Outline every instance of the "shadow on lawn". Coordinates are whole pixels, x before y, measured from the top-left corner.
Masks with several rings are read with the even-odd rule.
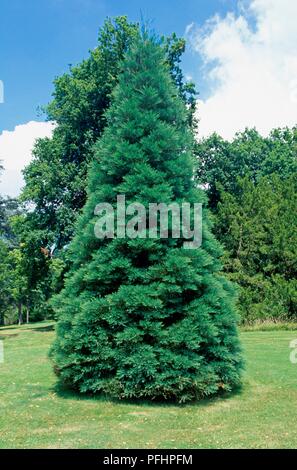
[[[19,333],[7,333],[3,335],[0,335],[0,340],[4,340],[14,337],[19,336]]]
[[[54,331],[55,327],[55,323],[43,326],[43,325],[38,326],[34,326],[37,324],[24,323],[20,325],[15,324],[11,325],[3,326],[0,327],[0,332],[3,332],[11,330],[19,330],[19,332],[17,333],[13,333],[14,335],[18,335],[20,331],[21,332],[26,331],[41,332],[45,332]]]
[[[4,339],[14,338],[20,335],[21,332],[27,331],[40,333],[41,332],[47,332],[54,331],[55,325],[51,325],[34,327],[30,327],[30,325],[26,324],[25,325],[25,326],[16,332],[14,332],[16,328],[16,325],[9,326],[5,327],[1,327],[0,334],[0,340],[6,340]]]
[[[43,326],[39,327],[29,328],[27,329],[33,332],[38,332],[36,333],[43,332],[47,332],[54,331],[55,327],[55,325],[51,325],[47,326]]]
[[[67,399],[83,401],[88,401],[88,400],[129,406],[146,407],[153,407],[153,408],[161,406],[183,408],[191,406],[207,407],[218,402],[232,399],[232,398],[241,394],[243,390],[243,385],[237,387],[231,392],[219,392],[217,395],[210,398],[204,398],[199,400],[195,400],[185,403],[179,403],[169,400],[166,401],[158,400],[151,401],[143,399],[134,400],[130,399],[124,399],[122,400],[113,398],[106,394],[89,394],[85,393],[83,394],[69,388],[58,381],[52,390],[52,391],[62,398]]]

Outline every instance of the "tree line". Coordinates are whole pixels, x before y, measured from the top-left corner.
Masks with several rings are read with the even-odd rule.
[[[127,17],[119,17],[113,20],[107,19],[99,32],[98,45],[81,64],[70,67],[68,72],[55,79],[53,99],[44,110],[47,119],[56,123],[52,138],[39,139],[35,144],[32,161],[24,170],[25,186],[18,201],[2,197],[0,203],[0,324],[55,318],[52,298],[61,291],[73,262],[69,247],[87,197],[87,175],[93,163],[99,141],[107,125],[112,94],[121,76],[123,58],[139,31],[139,25],[128,21]],[[263,137],[254,129],[247,129],[229,142],[215,134],[205,139],[197,139],[194,146],[195,164],[195,183],[207,196],[213,232],[224,248],[221,254],[225,277],[236,282],[238,289],[238,309],[243,323],[262,319],[290,320],[296,318],[297,299],[296,278],[296,212],[297,128],[289,129],[274,129],[268,137]],[[195,118],[197,92],[193,83],[186,82],[181,69],[182,55],[185,49],[185,41],[173,34],[161,40],[165,60],[181,100],[186,104],[188,124],[199,138],[199,123]],[[183,168],[176,168],[177,174]]]

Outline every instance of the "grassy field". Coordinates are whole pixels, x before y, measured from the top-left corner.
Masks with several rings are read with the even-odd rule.
[[[137,403],[114,402],[101,398],[87,398],[57,390],[55,377],[47,356],[48,347],[52,341],[54,333],[50,324],[42,323],[29,326],[0,328],[0,340],[4,340],[5,362],[0,365],[0,448],[297,448],[297,365],[289,361],[289,342],[297,337],[297,331],[250,331],[241,333],[246,359],[246,371],[242,391],[227,398],[218,398],[184,406]]]

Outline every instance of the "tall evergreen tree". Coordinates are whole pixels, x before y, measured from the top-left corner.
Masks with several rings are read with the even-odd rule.
[[[32,238],[38,239],[36,248],[39,252],[40,245],[50,247],[54,242],[57,249],[55,255],[71,240],[76,219],[86,200],[86,182],[88,165],[93,158],[93,145],[101,135],[106,124],[105,113],[110,104],[110,96],[113,89],[117,84],[121,61],[131,42],[139,30],[139,24],[128,21],[126,16],[120,16],[113,19],[107,18],[99,31],[98,44],[84,61],[75,66],[71,66],[68,72],[55,79],[53,99],[45,109],[47,119],[56,123],[52,138],[38,139],[33,150],[33,159],[24,171],[25,186],[22,195],[22,201],[34,206],[34,210],[29,210],[25,220],[27,233],[33,233]],[[181,96],[190,109],[189,118],[192,121],[196,100],[196,93],[193,83],[185,82],[180,66],[181,57],[185,49],[185,41],[174,34],[164,38],[164,50],[171,74],[179,90]]]
[[[88,167],[94,156],[93,145],[102,134],[106,124],[105,113],[110,105],[111,93],[117,83],[121,62],[139,28],[137,23],[130,22],[126,16],[118,16],[113,19],[107,18],[99,30],[98,44],[81,63],[70,67],[69,71],[54,80],[53,99],[45,109],[47,119],[56,123],[51,138],[38,139],[34,147],[32,160],[24,171],[25,186],[21,198],[29,208],[23,218],[18,237],[28,255],[27,261],[34,273],[40,273],[41,277],[34,275],[35,283],[31,288],[35,290],[41,288],[40,292],[46,301],[32,305],[38,315],[50,314],[48,300],[52,294],[48,288],[51,281],[51,261],[42,255],[40,248],[46,248],[63,263],[56,289],[63,285],[65,272],[69,269],[67,246],[72,238],[76,221],[86,201],[86,184]],[[193,83],[185,82],[180,65],[181,57],[185,50],[185,40],[173,34],[164,39],[163,46],[171,75],[179,90],[180,95],[187,105],[189,121],[194,125],[194,115],[196,99],[196,92]],[[35,266],[35,261],[46,269],[40,271],[39,266]]]
[[[203,242],[199,249],[185,249],[182,239],[170,237],[166,239],[128,238],[97,239],[93,233],[97,218],[93,212],[98,203],[107,202],[115,206],[118,194],[125,194],[127,204],[134,202],[142,203],[147,209],[149,203],[203,202],[203,192],[195,188],[193,178],[193,145],[191,132],[188,126],[188,112],[172,80],[168,66],[165,62],[164,51],[157,42],[144,35],[135,41],[124,62],[118,85],[113,94],[113,103],[107,114],[108,125],[97,145],[96,157],[90,170],[87,201],[77,227],[77,233],[70,247],[73,264],[64,289],[55,302],[58,316],[57,336],[51,352],[56,371],[62,381],[81,392],[106,392],[115,397],[124,398],[172,399],[182,402],[214,394],[220,390],[230,390],[240,382],[241,356],[237,333],[233,288],[220,274],[221,248],[210,232],[207,211],[203,213]]]

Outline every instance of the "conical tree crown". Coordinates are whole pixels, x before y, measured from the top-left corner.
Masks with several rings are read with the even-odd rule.
[[[88,199],[77,228],[77,234],[70,247],[73,266],[64,290],[56,302],[58,320],[57,337],[51,353],[61,380],[83,392],[107,392],[115,397],[126,398],[176,399],[182,401],[213,394],[222,389],[229,390],[240,382],[241,359],[236,327],[233,287],[219,274],[221,249],[210,232],[207,211],[203,210],[203,230],[202,245],[195,249],[185,249],[184,239],[173,236],[174,226],[171,218],[167,237],[150,237],[148,232],[149,204],[176,204],[205,202],[203,192],[194,187],[193,170],[192,136],[187,124],[187,111],[172,80],[164,59],[163,48],[145,35],[136,39],[123,64],[123,70],[113,96],[113,103],[107,115],[108,125],[96,148],[96,158],[89,175]],[[118,211],[118,195],[125,196],[125,204],[142,204],[146,210],[144,227],[136,234],[128,236],[128,226],[120,228],[114,223],[116,217],[111,216],[111,226],[115,225],[114,238],[97,238],[96,231],[98,204],[108,204]],[[134,225],[132,212],[129,223]]]

